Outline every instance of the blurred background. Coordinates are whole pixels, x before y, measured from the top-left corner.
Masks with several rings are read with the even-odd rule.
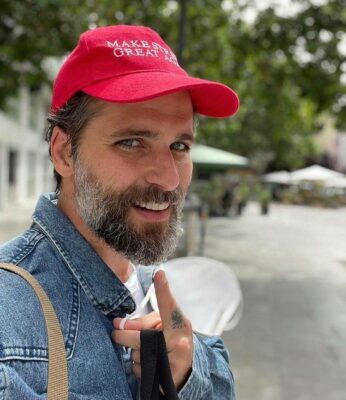
[[[244,300],[243,315],[238,325],[222,335],[231,353],[231,361],[237,383],[238,400],[313,400],[320,398],[331,400],[344,400],[346,396],[346,93],[346,0],[332,0],[89,0],[82,2],[75,0],[0,0],[0,242],[7,240],[28,225],[38,194],[44,191],[54,190],[53,173],[44,134],[53,80],[64,59],[75,45],[82,31],[109,24],[141,24],[151,26],[170,44],[184,68],[194,76],[220,81],[234,88],[241,100],[241,109],[235,117],[225,120],[199,118],[197,144],[192,151],[194,178],[186,201],[184,214],[185,234],[174,256],[206,256],[221,261],[231,268],[239,281]]]

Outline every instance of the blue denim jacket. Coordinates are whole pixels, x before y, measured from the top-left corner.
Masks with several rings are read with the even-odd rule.
[[[43,287],[51,300],[62,328],[68,361],[69,387],[69,400],[128,400],[136,398],[137,383],[122,347],[111,342],[112,319],[134,311],[135,304],[128,290],[111,271],[63,213],[56,206],[55,194],[47,194],[40,197],[33,218],[33,225],[21,235],[0,247],[0,261],[17,264],[32,273]],[[0,400],[37,400],[46,398],[47,366],[47,341],[44,322],[40,306],[30,286],[21,278],[9,272],[0,270]],[[182,400],[210,400],[235,399],[233,377],[228,365],[228,354],[220,338],[194,334],[194,352],[192,372],[187,382],[178,394]],[[143,287],[146,291],[151,283],[153,267],[138,267],[139,275]]]

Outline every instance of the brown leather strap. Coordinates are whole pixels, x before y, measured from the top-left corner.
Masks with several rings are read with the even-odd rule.
[[[63,336],[61,330],[60,325],[52,305],[47,295],[36,279],[27,271],[15,265],[6,263],[0,263],[0,268],[17,274],[29,283],[35,292],[40,302],[45,320],[48,339],[48,373],[47,396],[47,400],[68,400],[68,383],[67,362]]]

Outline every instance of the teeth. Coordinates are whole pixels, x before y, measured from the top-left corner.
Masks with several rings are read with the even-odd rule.
[[[161,203],[147,202],[149,203],[139,202],[141,203],[136,203],[136,205],[142,207],[140,208],[145,208],[149,210],[157,211],[161,211],[167,209],[169,205],[169,203],[167,202]]]

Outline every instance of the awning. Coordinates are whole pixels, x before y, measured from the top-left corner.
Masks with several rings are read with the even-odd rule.
[[[248,159],[244,157],[226,151],[203,145],[199,144],[195,144],[192,148],[191,155],[193,163],[197,166],[201,166],[214,168],[221,167],[219,168],[235,167],[239,167],[243,168],[248,167]]]

